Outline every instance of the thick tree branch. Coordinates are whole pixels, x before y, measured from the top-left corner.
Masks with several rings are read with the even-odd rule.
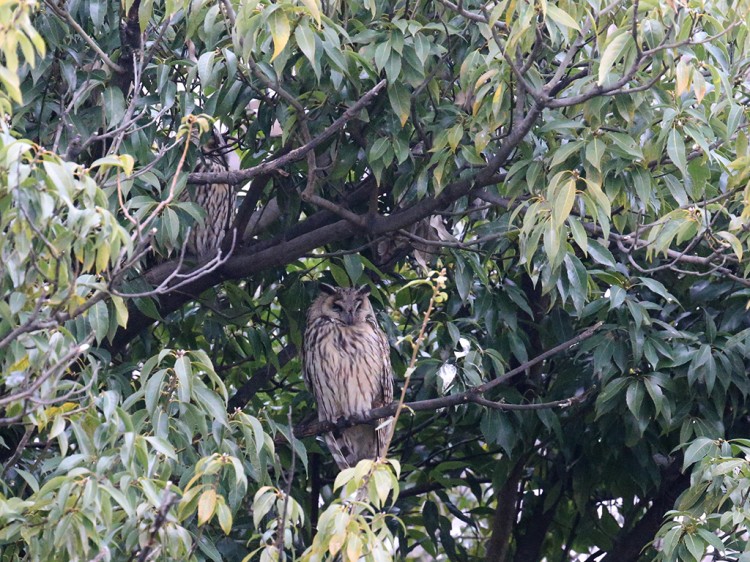
[[[497,494],[496,508],[492,523],[492,533],[487,545],[486,562],[506,562],[508,558],[511,537],[518,517],[518,506],[521,495],[520,483],[523,472],[525,458],[521,458],[516,464],[502,487]]]
[[[574,346],[590,337],[604,324],[599,322],[578,335],[556,346],[500,376],[493,380],[460,393],[437,398],[405,403],[403,408],[413,411],[431,411],[463,404],[478,403],[486,406],[488,401],[484,400],[481,395],[503,384],[507,383],[514,377],[524,372],[531,367],[545,360]],[[394,402],[386,406],[373,409],[361,415],[339,420],[335,422],[331,421],[313,422],[304,426],[295,427],[295,435],[300,438],[325,433],[337,428],[343,428],[371,422],[380,418],[386,418],[391,416],[397,411],[398,403]],[[496,402],[491,402],[494,408],[501,409],[538,409],[538,405],[534,404],[521,405]],[[584,397],[577,397],[558,402],[548,403],[545,407],[559,407],[569,405],[581,401]]]
[[[679,463],[674,462],[667,470],[663,477],[662,484],[653,498],[644,500],[641,504],[649,506],[644,515],[638,518],[636,523],[631,527],[626,520],[624,531],[615,539],[613,547],[597,562],[636,562],[641,559],[642,551],[655,537],[663,521],[666,512],[673,509],[678,497],[690,484],[690,474],[680,474]],[[640,516],[640,512],[635,515]]]

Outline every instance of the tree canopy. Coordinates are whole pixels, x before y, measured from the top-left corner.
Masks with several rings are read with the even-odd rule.
[[[525,561],[748,560],[750,457],[750,295],[749,2],[721,0],[522,0],[216,0],[46,0],[42,3],[9,0],[0,6],[0,457],[0,560],[380,560]],[[322,283],[370,286],[379,321],[390,338],[397,402],[350,419],[318,423],[299,368],[305,313]],[[339,472],[318,436],[336,426],[372,421],[399,411],[388,457]],[[205,210],[180,195],[193,186],[216,183],[236,186],[236,212],[219,254],[195,257],[184,251],[190,231],[207,218]],[[227,171],[193,172],[201,150],[218,133]]]

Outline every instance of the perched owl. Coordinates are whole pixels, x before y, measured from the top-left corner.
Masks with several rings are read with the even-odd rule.
[[[220,248],[224,236],[230,225],[234,207],[234,195],[232,186],[228,184],[215,183],[211,184],[188,185],[179,198],[184,201],[191,201],[202,207],[205,212],[205,216],[201,222],[197,222],[192,226],[187,242],[187,252],[200,260],[214,256]],[[199,144],[199,134],[194,134],[192,142],[200,146],[200,156],[194,172],[220,172],[227,171],[228,167],[226,156],[222,153],[225,149],[218,133],[214,129],[208,142],[203,145]]]
[[[333,421],[389,404],[393,398],[393,384],[388,341],[385,334],[378,325],[369,299],[370,289],[366,286],[358,288],[340,288],[322,284],[320,296],[315,300],[308,311],[302,358],[305,382],[315,397],[320,421]],[[359,425],[325,434],[325,440],[339,468],[354,467],[361,459],[375,459],[388,453],[385,449],[391,429],[389,425],[376,431],[376,425]],[[378,420],[378,425],[386,420]]]

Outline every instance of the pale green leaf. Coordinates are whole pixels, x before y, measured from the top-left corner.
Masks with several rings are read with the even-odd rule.
[[[629,30],[620,30],[609,42],[603,51],[600,62],[598,74],[598,85],[604,85],[614,65],[624,54],[631,45],[632,41],[632,37]]]
[[[580,31],[580,27],[574,18],[558,7],[553,4],[547,4],[546,12],[546,16],[551,19],[556,23],[562,26]]]

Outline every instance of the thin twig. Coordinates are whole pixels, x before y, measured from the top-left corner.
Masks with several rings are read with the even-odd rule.
[[[97,54],[108,67],[119,74],[123,74],[125,70],[123,67],[112,61],[109,57],[96,42],[93,38],[89,36],[72,16],[69,12],[56,6],[50,0],[45,0],[45,5],[57,16],[64,21],[68,23]]]
[[[372,100],[385,86],[387,82],[384,78],[367,92],[327,128],[304,145],[294,149],[279,157],[250,168],[242,170],[212,173],[208,172],[188,174],[188,183],[193,184],[219,183],[238,184],[250,180],[256,176],[274,171],[303,158],[309,152],[325,142],[345,126],[347,122],[355,118],[364,107],[369,104]]]
[[[409,384],[411,375],[416,368],[417,356],[426,336],[427,325],[434,310],[434,306],[439,295],[445,287],[445,277],[446,271],[444,268],[438,275],[435,280],[431,280],[432,286],[432,294],[427,309],[424,314],[418,337],[412,344],[412,353],[409,364],[405,373],[405,379],[393,418],[385,447],[383,449],[384,454],[387,454],[393,437],[396,425],[404,406],[406,394]]]
[[[287,508],[295,473],[296,463],[296,452],[293,440],[294,441],[291,406],[288,411],[288,419],[290,434],[290,438],[289,443],[291,450],[292,457],[290,470],[287,474],[287,478],[286,487],[284,493],[284,499],[282,512],[279,516],[279,524],[277,528],[276,544],[278,552],[278,560],[284,560],[284,540]]]
[[[166,523],[168,513],[172,506],[176,504],[179,499],[177,495],[170,491],[170,484],[168,483],[163,495],[162,503],[158,509],[156,516],[149,530],[148,542],[145,546],[131,555],[130,560],[136,559],[137,555],[137,562],[146,562],[155,546],[158,533],[162,526]]]
[[[94,333],[87,336],[80,344],[72,348],[58,361],[45,372],[44,372],[27,388],[14,394],[6,395],[0,399],[0,406],[29,398],[43,383],[62,369],[68,367],[74,360],[88,349],[90,344],[94,338]]]
[[[17,446],[15,451],[9,460],[5,464],[0,474],[0,480],[4,479],[9,469],[14,466],[21,456],[34,430],[34,425],[28,425]]]

